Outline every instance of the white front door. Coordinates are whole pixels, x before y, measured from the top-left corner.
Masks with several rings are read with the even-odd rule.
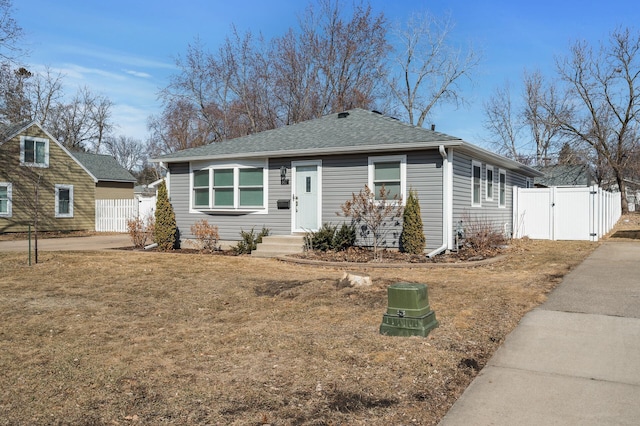
[[[294,181],[292,186],[293,194],[293,232],[299,232],[314,231],[320,229],[321,213],[321,167],[319,162],[294,162],[292,165]]]

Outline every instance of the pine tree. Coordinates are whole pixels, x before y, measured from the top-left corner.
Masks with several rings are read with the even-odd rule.
[[[426,246],[426,241],[424,233],[419,202],[416,194],[414,190],[410,190],[407,200],[403,215],[403,227],[401,237],[401,251],[412,254],[422,254]]]
[[[177,225],[176,224],[175,214],[168,198],[168,194],[165,181],[163,180],[158,187],[158,190],[155,213],[155,225],[153,234],[154,238],[154,242],[158,244],[158,249],[162,251],[169,251],[174,249],[176,244]]]

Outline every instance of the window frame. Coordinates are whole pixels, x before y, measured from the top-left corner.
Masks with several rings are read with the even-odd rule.
[[[406,175],[407,155],[392,155],[388,156],[372,156],[368,157],[368,188],[374,193],[374,197],[377,197],[375,186],[375,163],[385,163],[400,162],[400,187],[401,205],[405,205],[406,201],[406,195],[407,179]],[[382,200],[376,200],[376,202],[380,202]],[[387,200],[387,202],[392,201],[393,203],[393,200]]]
[[[470,180],[471,186],[471,207],[482,207],[482,163],[472,159],[471,176]],[[479,174],[477,186],[478,192],[478,196],[476,201],[475,195],[476,183],[475,171],[476,167],[479,169]]]
[[[493,201],[494,197],[494,188],[495,178],[494,167],[488,164],[485,167],[485,199],[488,201]],[[489,172],[491,172],[491,179],[489,179]]]
[[[12,183],[10,182],[0,182],[0,187],[5,187],[7,192],[7,196],[6,200],[7,204],[7,208],[5,212],[1,211],[0,212],[0,217],[5,218],[12,217]]]
[[[73,209],[74,201],[74,194],[73,185],[63,184],[55,184],[55,218],[74,218],[74,207]],[[64,213],[60,213],[60,190],[69,190],[69,201],[68,212]]]
[[[236,163],[232,164],[219,162],[202,164],[198,167],[192,163],[190,173],[190,197],[189,202],[190,208],[190,212],[195,213],[201,212],[258,213],[266,213],[268,210],[268,178],[269,172],[267,160],[259,162]],[[198,187],[194,186],[195,177],[195,173],[206,170],[208,172],[208,205],[195,205],[195,193],[196,189],[205,187],[200,186]],[[262,205],[241,205],[241,200],[240,198],[242,189],[256,189],[258,188],[262,189]],[[240,185],[240,180],[241,170],[247,170],[245,169],[262,170],[262,184]],[[232,189],[233,193],[233,201],[231,205],[216,205],[215,194],[216,188],[221,189]],[[215,171],[232,170],[233,185],[215,186]]]
[[[499,182],[498,191],[498,204],[499,208],[506,208],[506,201],[507,195],[506,191],[507,181],[507,177],[506,170],[502,169],[499,169],[499,175],[498,184]],[[504,183],[502,180],[502,176],[504,176]]]
[[[50,152],[49,154],[50,144],[49,139],[45,138],[28,136],[20,136],[20,165],[23,166],[45,168],[49,167]],[[34,142],[33,162],[26,161],[26,142]],[[37,143],[44,143],[44,161],[40,163],[35,161],[37,158]]]

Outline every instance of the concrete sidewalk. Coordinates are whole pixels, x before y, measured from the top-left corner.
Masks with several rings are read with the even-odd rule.
[[[56,238],[42,239],[38,239],[38,251],[69,251],[92,250],[100,250],[112,248],[131,247],[132,243],[128,234],[111,234],[109,235],[101,235],[82,237]],[[0,241],[0,252],[15,251],[28,251],[28,240],[17,240],[15,241]]]
[[[443,419],[439,425],[640,425],[640,242],[605,242],[580,265],[564,278],[563,282],[550,295],[546,303],[526,315]]]

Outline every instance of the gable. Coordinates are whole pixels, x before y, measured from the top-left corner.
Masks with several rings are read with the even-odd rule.
[[[2,155],[2,161],[6,166],[0,169],[5,171],[4,175],[10,176],[15,174],[19,167],[25,167],[20,163],[24,161],[24,139],[34,139],[46,141],[47,147],[48,163],[43,169],[54,168],[51,170],[57,170],[59,166],[64,164],[69,170],[73,169],[76,173],[85,174],[93,181],[97,182],[94,176],[61,144],[50,134],[45,130],[36,122],[32,122],[3,128],[0,140],[0,152],[3,151],[7,155]]]

